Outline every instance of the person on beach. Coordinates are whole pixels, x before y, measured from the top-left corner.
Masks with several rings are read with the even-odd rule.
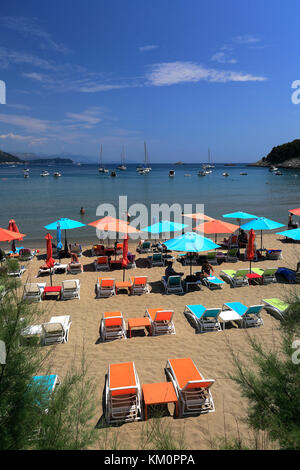
[[[202,268],[200,272],[200,278],[203,279],[205,277],[213,276],[214,272],[212,265],[209,264],[208,261],[204,261],[202,265]]]
[[[176,272],[173,268],[173,264],[172,261],[168,261],[170,262],[167,262],[167,267],[165,271],[165,276],[167,280],[170,276],[172,276],[176,275],[183,276],[184,273],[180,272],[181,273]]]
[[[85,209],[82,207],[81,206],[80,213],[82,215],[86,214],[85,213]]]
[[[240,229],[240,232],[238,236],[238,241],[239,247],[246,247],[248,242],[248,237],[246,233],[243,229]]]

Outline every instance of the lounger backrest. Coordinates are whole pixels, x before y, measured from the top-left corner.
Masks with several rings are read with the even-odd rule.
[[[106,256],[101,256],[103,257],[99,257],[97,260],[97,264],[107,264],[108,262],[108,257]]]
[[[179,276],[171,276],[168,278],[168,282],[169,286],[179,286],[181,283],[181,277]]]
[[[170,311],[172,310],[168,311],[157,311],[157,312],[155,316],[154,321],[171,321],[174,313],[174,311]]]
[[[207,309],[204,313],[202,318],[214,318],[218,317],[219,314],[221,310],[222,309],[218,308],[216,309]]]
[[[123,249],[123,243],[117,243],[117,247],[115,248],[119,249]]]
[[[27,294],[28,293],[34,294],[34,293],[38,294],[40,293],[40,289],[38,285],[39,284],[32,283],[30,284],[25,284],[24,288]]]
[[[274,275],[276,273],[277,269],[278,268],[268,268],[270,269],[266,269],[263,273],[263,276],[270,275]]]
[[[135,277],[133,282],[135,286],[142,286],[146,285],[147,281],[147,277],[143,276],[137,276]]]
[[[152,261],[153,259],[153,261],[157,261],[162,259],[162,254],[160,253],[156,253],[154,254],[153,255]]]
[[[77,288],[77,282],[74,280],[64,280],[66,281],[62,281],[62,286],[64,290],[76,290]]]
[[[259,314],[263,307],[263,305],[256,305],[254,306],[250,306],[246,312],[244,312],[248,315],[249,314]]]
[[[100,282],[100,287],[103,288],[110,288],[114,286],[115,280],[113,279],[101,279]]]
[[[136,394],[138,390],[137,379],[134,365],[131,365],[129,362],[124,364],[114,364],[110,366],[109,373],[109,389],[112,397],[116,397],[121,395]]]
[[[103,317],[105,324],[106,327],[117,326],[122,326],[123,322],[123,317],[121,312],[104,312]]]
[[[46,334],[60,334],[64,331],[63,327],[61,323],[54,323],[48,322],[50,323],[46,323],[42,324],[43,329]]]
[[[232,243],[238,242],[237,241],[238,238],[237,235],[231,235],[230,239],[231,237],[231,240]]]
[[[213,385],[214,381],[213,379],[208,379],[210,380],[191,381],[188,382],[182,390],[183,392],[185,391],[197,389],[207,389],[211,387]]]
[[[232,256],[236,256],[238,249],[239,248],[231,248],[233,249],[229,249],[227,253],[227,255]]]
[[[246,273],[247,275],[249,271],[247,270],[239,270],[235,273],[234,277],[242,277],[246,276]]]

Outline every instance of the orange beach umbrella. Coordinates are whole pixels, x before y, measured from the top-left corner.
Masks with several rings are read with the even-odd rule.
[[[215,240],[217,240],[217,234],[219,234],[232,233],[238,229],[240,229],[238,225],[233,224],[219,220],[213,220],[197,225],[194,230],[202,232],[208,234],[215,234]]]
[[[15,240],[22,240],[26,235],[9,230],[1,228],[0,229],[0,241],[5,242],[9,242]]]
[[[108,216],[90,223],[88,225],[96,227],[98,230],[115,232],[118,233],[126,233],[124,234],[133,233],[140,233],[140,231],[136,229],[136,228],[132,226],[126,221],[118,219]]]
[[[292,214],[300,216],[300,208],[296,208],[296,209],[289,210],[289,212],[293,213]]]
[[[186,213],[182,214],[184,217],[188,217],[193,219],[196,220],[212,221],[215,220],[215,219],[202,213],[199,213],[185,214]]]

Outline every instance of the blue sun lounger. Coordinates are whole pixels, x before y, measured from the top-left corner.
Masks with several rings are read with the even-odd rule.
[[[58,375],[54,374],[51,375],[37,376],[32,377],[32,382],[36,385],[42,386],[44,391],[44,395],[43,399],[46,401],[45,402],[49,400],[56,386],[60,384],[60,381]]]
[[[239,302],[227,302],[229,303],[224,303],[223,308],[224,306],[231,310],[237,313],[241,316],[242,324],[243,328],[251,326],[257,327],[263,325],[263,320],[260,315],[261,310],[265,307],[262,305],[256,305],[248,307],[243,304]]]
[[[191,320],[195,326],[197,332],[212,331],[221,331],[221,326],[218,317],[221,311],[221,308],[207,308],[200,304],[196,305],[186,305],[185,307],[184,314],[188,316]]]
[[[210,290],[223,288],[222,287],[222,285],[226,282],[214,276],[207,276],[209,277],[205,277],[202,279],[202,283],[207,286]]]

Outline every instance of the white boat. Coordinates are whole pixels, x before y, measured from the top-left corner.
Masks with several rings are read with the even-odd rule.
[[[29,173],[28,172],[24,172],[24,178],[29,178]]]
[[[174,177],[175,175],[175,170],[169,170],[169,175],[170,177]]]
[[[144,142],[144,165],[142,166],[138,166],[136,170],[137,171],[141,174],[148,174],[152,169],[149,164],[149,159],[146,147],[146,142]]]
[[[111,171],[110,176],[112,177],[116,177],[116,172],[115,171]]]
[[[61,174],[58,172],[56,172],[52,175],[55,177],[61,177]]]
[[[278,170],[278,168],[277,167],[272,165],[269,169],[270,172],[274,172]]]
[[[213,168],[215,168],[215,164],[214,166],[211,162],[211,155],[210,148],[208,148],[208,162],[202,165],[202,167],[206,170]],[[212,171],[210,170],[209,172],[211,173]]]
[[[198,172],[198,176],[206,176],[207,174],[205,170],[200,171]]]
[[[45,177],[50,175],[50,173],[46,170],[44,170],[40,175],[40,176]]]
[[[99,165],[98,172],[103,173],[109,173],[109,170],[107,169],[103,166],[102,155],[102,145],[101,143],[100,152]]]
[[[222,175],[226,177],[230,175],[226,172],[225,171]]]
[[[245,172],[241,172],[240,175],[247,175],[249,174]]]
[[[282,175],[284,174],[280,171],[276,171],[275,174],[276,175]]]
[[[117,168],[122,171],[128,170],[127,169],[127,168],[125,164],[125,154],[124,145],[122,150],[121,157],[121,163]]]

